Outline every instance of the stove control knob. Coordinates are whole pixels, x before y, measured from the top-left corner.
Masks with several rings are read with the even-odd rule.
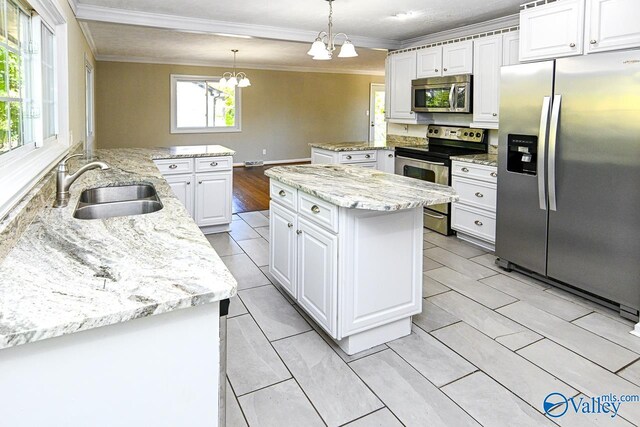
[[[480,133],[476,133],[476,137],[479,138],[481,137],[481,134]]]
[[[469,132],[465,132],[464,135],[466,138],[469,134]]]
[[[439,132],[438,128],[437,130],[436,128],[434,131],[435,134],[438,134]]]

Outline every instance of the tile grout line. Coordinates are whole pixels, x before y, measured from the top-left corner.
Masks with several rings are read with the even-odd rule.
[[[228,383],[231,389],[233,396],[237,403],[244,420],[248,427],[250,425],[245,413],[239,401],[234,388],[231,382],[231,379],[225,373],[225,379]],[[225,416],[228,414],[227,409],[227,403],[226,398],[227,400],[226,392],[225,394]],[[226,416],[225,418],[225,425],[226,423]]]

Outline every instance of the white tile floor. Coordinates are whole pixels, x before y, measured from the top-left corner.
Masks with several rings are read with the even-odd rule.
[[[423,312],[413,318],[414,332],[406,337],[353,356],[346,355],[272,282],[268,273],[268,211],[235,215],[231,232],[207,237],[239,282],[238,296],[232,299],[228,323],[228,385],[227,426],[456,426],[475,425],[495,426],[556,425],[567,426],[610,425],[627,426],[640,424],[640,403],[622,404],[619,416],[570,414],[555,419],[545,416],[541,402],[551,391],[585,398],[611,393],[640,395],[640,339],[628,334],[634,324],[619,317],[614,311],[516,273],[507,273],[494,265],[495,257],[452,237],[425,232],[423,299]]]

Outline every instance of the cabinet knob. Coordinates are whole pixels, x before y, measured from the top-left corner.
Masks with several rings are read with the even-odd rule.
[[[311,208],[311,212],[315,214],[319,213],[320,212],[320,208],[316,205],[313,205]]]
[[[575,43],[571,43],[568,45],[572,48],[576,47],[576,44]]]
[[[186,185],[190,185],[191,183],[192,182],[188,181],[187,180]]]
[[[303,234],[302,233],[302,230],[296,230],[296,234],[299,235]]]
[[[176,169],[178,166],[175,164],[171,164],[169,167],[169,169]]]
[[[473,222],[476,224],[474,225],[480,226],[484,225],[483,224],[481,221],[477,220]]]
[[[590,40],[590,44],[594,45],[597,44],[597,40],[593,39],[595,40]]]
[[[491,172],[490,175],[492,177],[497,177],[497,173],[495,172]]]
[[[445,71],[445,72],[449,70],[446,68],[444,68],[443,71]]]
[[[496,113],[491,114],[494,116],[492,117],[496,117],[499,115]]]
[[[288,228],[292,228],[293,226],[293,224],[289,222],[288,225],[287,223]]]
[[[480,198],[484,197],[482,193],[478,192],[476,192],[475,195],[476,197]]]
[[[365,158],[369,159],[371,157],[368,153],[367,155],[366,153]]]
[[[280,190],[278,194],[282,197],[285,197],[286,196],[286,192],[284,190]]]
[[[352,159],[352,156],[351,155],[347,155],[346,158],[348,160]]]
[[[218,162],[214,162],[216,161],[212,162],[211,161],[210,166],[212,166],[214,167],[218,165]]]
[[[465,167],[464,166],[461,170],[466,173],[469,172],[469,169]]]
[[[438,70],[437,68],[433,71],[438,72],[439,72],[439,68]]]
[[[389,159],[390,158],[393,158],[395,156],[392,154],[388,154]]]
[[[198,184],[202,184],[204,182],[202,181],[198,181]]]

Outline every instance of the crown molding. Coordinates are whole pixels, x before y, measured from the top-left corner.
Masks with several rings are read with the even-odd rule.
[[[317,32],[277,27],[221,21],[138,11],[104,7],[79,3],[76,7],[76,16],[79,20],[92,21],[160,28],[178,31],[185,31],[205,33],[217,33],[241,35],[269,39],[311,43],[317,36]],[[368,37],[354,36],[349,38],[356,46],[366,48],[391,49],[397,49],[401,47],[401,42],[397,40],[372,38]]]
[[[78,1],[79,0],[68,0],[68,3],[72,10],[75,15],[77,15]]]
[[[95,58],[97,54],[97,48],[89,27],[87,23],[83,21],[78,21],[78,23],[82,32],[83,33],[89,47],[94,56]]]
[[[401,49],[413,47],[464,37],[475,34],[493,31],[507,27],[515,26],[519,25],[519,14],[515,14],[479,23],[426,35],[401,41]]]
[[[96,55],[96,61],[103,62],[118,62],[133,63],[152,64],[175,65],[210,67],[223,68],[232,68],[234,63],[230,62],[201,61],[197,60],[180,60],[145,57],[137,57],[113,55]],[[238,69],[247,69],[273,71],[280,71],[314,73],[366,75],[375,76],[385,76],[384,70],[379,71],[359,70],[325,69],[320,69],[313,67],[289,66],[280,66],[274,65],[270,66],[266,66],[258,64],[242,64],[237,66]]]

